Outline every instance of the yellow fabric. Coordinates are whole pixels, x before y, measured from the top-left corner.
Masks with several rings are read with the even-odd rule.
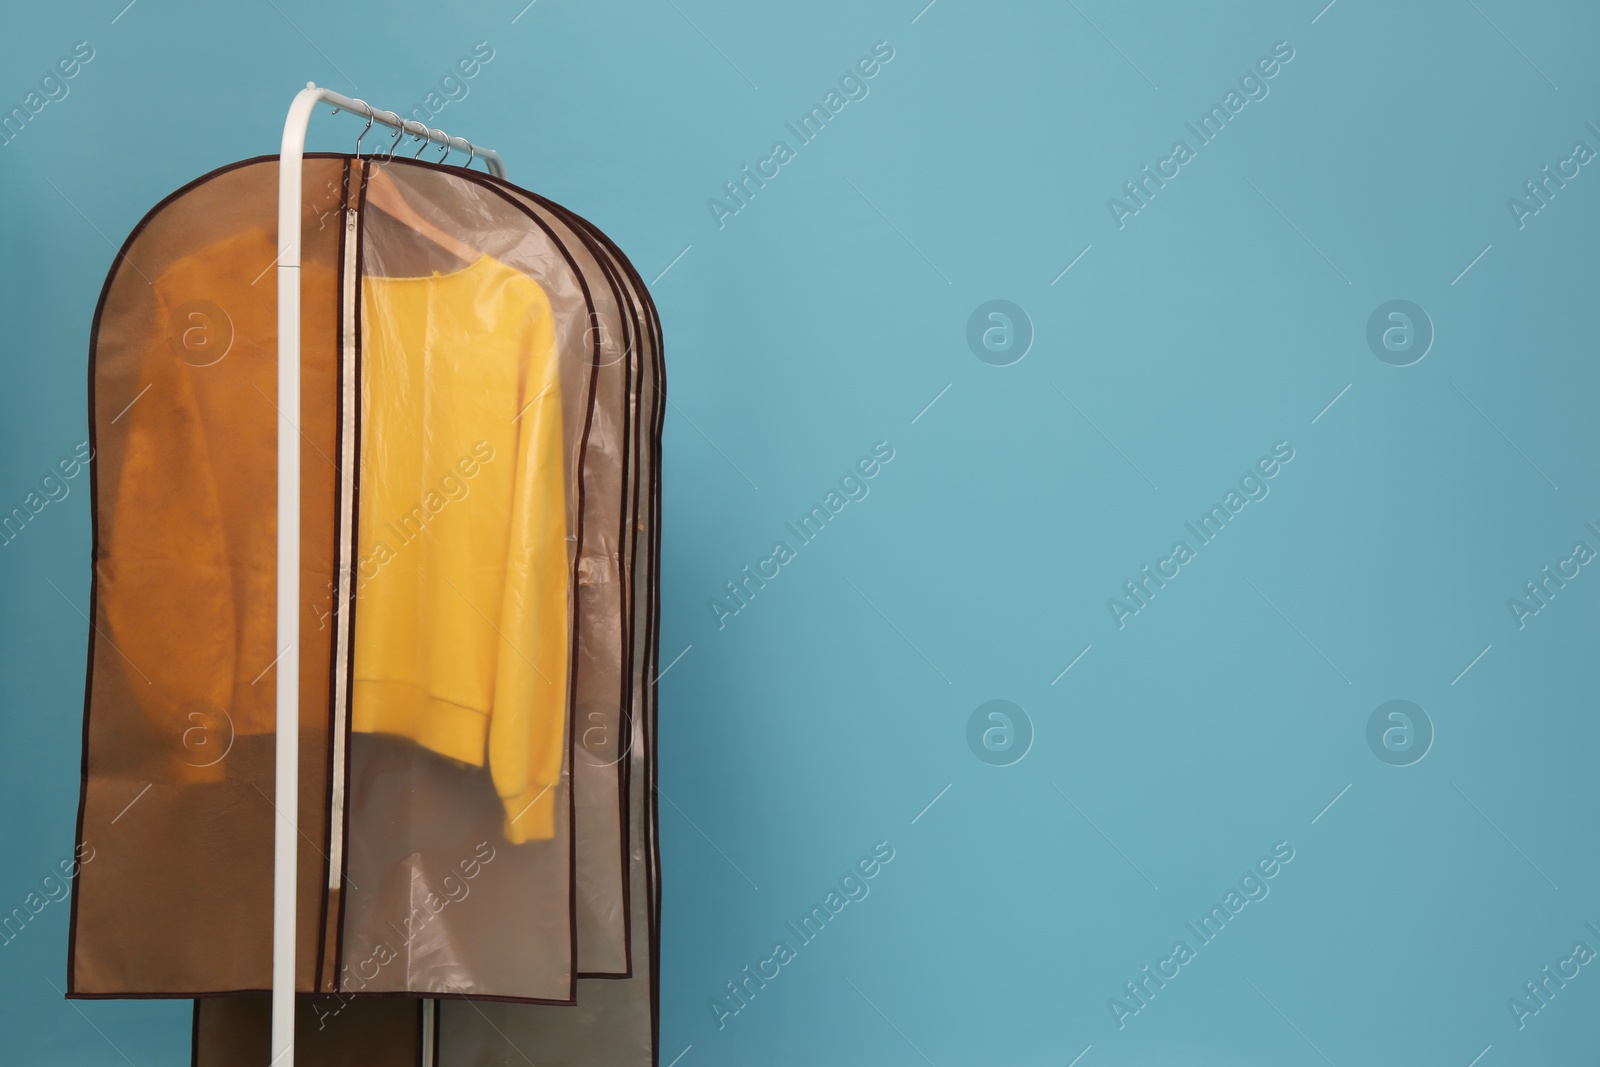
[[[569,653],[567,524],[561,403],[552,312],[545,292],[529,277],[487,256],[460,270],[423,278],[365,277],[362,283],[361,416],[351,728],[406,736],[438,754],[488,769],[505,808],[507,838],[515,844],[554,835],[555,788],[563,766]]]

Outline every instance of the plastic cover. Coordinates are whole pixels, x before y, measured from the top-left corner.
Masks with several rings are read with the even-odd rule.
[[[79,842],[97,861],[83,866],[74,895],[67,989],[77,995],[186,995],[270,988],[274,756],[276,540],[276,162],[254,161],[227,167],[174,194],[141,222],[115,261],[97,309],[91,352],[93,574]],[[319,929],[326,879],[329,691],[326,611],[334,567],[335,433],[338,279],[344,161],[317,157],[305,162],[302,334],[303,405],[295,420],[303,436],[301,717],[298,985],[311,989],[321,956]]]
[[[632,890],[629,930],[636,970],[622,982],[580,978],[576,1007],[440,1001],[431,1046],[414,1048],[375,1043],[372,1056],[359,1062],[385,1067],[421,1062],[446,1067],[482,1067],[530,1061],[543,1065],[594,1064],[646,1066],[658,1063],[655,951],[659,940],[659,884],[655,861],[654,793],[641,785],[653,776],[654,686],[657,659],[654,641],[658,612],[652,576],[659,545],[659,439],[664,378],[660,358],[659,322],[639,279],[605,238],[574,217],[575,233],[587,233],[610,270],[627,273],[618,279],[632,305],[625,324],[635,339],[621,346],[630,363],[630,425],[634,431],[627,444],[633,472],[628,491],[629,531],[624,571],[630,575],[630,683],[634,715],[615,747],[597,748],[602,733],[590,734],[590,754],[599,765],[615,757],[633,778],[628,835]],[[335,1053],[364,1032],[392,1042],[394,1020],[343,1013],[337,1001],[325,1000],[318,1030],[307,1030],[303,1010],[297,1035],[297,1057],[312,1067],[349,1062]],[[248,1018],[233,1009],[225,1020],[214,1015],[217,1000],[200,1003],[197,1034],[202,1045],[223,1026],[232,1025],[228,1044],[215,1046],[241,1058],[196,1058],[196,1067],[249,1062],[266,1061],[257,1050],[265,1044],[265,1002]],[[551,204],[549,220],[567,216]],[[237,1031],[253,1021],[247,1042]]]
[[[340,986],[343,991],[466,994],[571,1002],[576,970],[569,698],[574,653],[571,586],[587,516],[586,456],[594,446],[594,344],[587,334],[593,305],[587,282],[561,247],[494,189],[433,167],[369,164],[360,240],[358,559],[353,608],[353,642]]]
[[[375,1061],[412,1054],[390,1011],[361,1007],[372,993],[477,999],[430,1014],[440,1064],[501,1063],[509,1040],[544,1062],[654,1062],[659,895],[653,776],[659,438],[663,392],[659,322],[642,282],[614,246],[587,222],[510,184],[453,167],[308,156],[303,257],[301,827],[299,984],[318,1035],[305,1048],[331,1064],[366,1029]],[[92,347],[96,565],[80,840],[114,862],[86,865],[74,903],[70,995],[212,995],[267,988],[270,976],[275,464],[275,160],[226,167],[177,193],[140,223],[107,282]],[[245,1062],[265,997],[197,1004],[196,1062]],[[234,661],[265,657],[248,679]]]
[[[659,938],[660,904],[654,780],[655,684],[658,668],[658,590],[660,491],[660,432],[665,396],[659,320],[643,284],[621,253],[592,226],[547,202],[518,191],[522,198],[564,215],[587,233],[629,283],[630,311],[641,330],[632,351],[638,364],[631,389],[632,424],[639,429],[630,442],[636,477],[630,493],[635,516],[629,561],[633,561],[631,591],[633,639],[630,676],[632,714],[623,755],[635,787],[630,791],[629,854],[632,887],[629,929],[633,970],[626,980],[580,980],[576,1008],[565,1009],[513,1004],[440,1004],[438,1067],[489,1067],[530,1057],[543,1067],[590,1064],[648,1067],[659,1062]]]

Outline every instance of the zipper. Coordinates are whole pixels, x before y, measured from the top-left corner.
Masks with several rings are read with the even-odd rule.
[[[329,827],[330,841],[328,889],[340,890],[343,876],[346,786],[346,748],[353,625],[352,587],[356,572],[354,473],[358,461],[356,436],[357,424],[356,311],[357,287],[356,266],[358,213],[355,207],[345,208],[345,232],[340,276],[342,317],[340,328],[340,431],[338,468],[341,479],[338,514],[338,560],[335,596],[338,609],[332,669],[334,673]]]

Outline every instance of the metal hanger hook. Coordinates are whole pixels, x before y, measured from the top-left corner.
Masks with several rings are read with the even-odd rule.
[[[441,130],[436,132],[440,133],[445,139],[443,145],[440,157],[436,160],[436,164],[442,165],[448,157],[454,146],[452,140]]]
[[[359,158],[362,141],[367,133],[371,128],[374,122],[374,115],[369,105],[364,101],[358,99],[357,102],[367,109],[367,121],[365,126],[358,136],[354,151],[354,155]]]
[[[394,118],[396,129],[395,136],[384,155],[383,162],[387,163],[393,160],[395,150],[407,131],[404,125],[404,121],[397,113],[389,112]]]

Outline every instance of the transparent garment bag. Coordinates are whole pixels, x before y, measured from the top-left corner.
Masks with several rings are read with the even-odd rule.
[[[93,550],[79,847],[86,857],[73,895],[67,989],[74,996],[178,996],[270,988],[274,764],[276,541],[276,162],[257,159],[225,167],[176,192],[142,220],[113,261],[92,326],[89,376]],[[293,417],[302,435],[300,753],[297,984],[312,989],[322,960],[328,832],[330,615],[339,473],[329,461],[337,434],[339,290],[347,164],[338,157],[307,159],[303,216],[302,407]]]
[[[444,169],[395,162],[367,166],[359,252],[361,409],[357,558],[365,561],[354,590],[340,957],[339,991],[474,995],[569,1003],[577,973],[570,701],[585,621],[576,546],[586,541],[602,434],[597,434],[593,287],[567,249],[497,190]],[[565,465],[543,459],[560,449]],[[565,507],[556,541],[550,528]]]
[[[301,759],[298,988],[303,1063],[382,1062],[499,1063],[506,1043],[479,1008],[556,1062],[652,1063],[655,1053],[659,889],[653,779],[661,391],[660,325],[641,280],[613,245],[584,220],[502,181],[452,167],[315,154],[306,158],[303,239]],[[266,1044],[266,996],[225,997],[270,986],[276,425],[275,159],[227,166],[181,190],[140,222],[108,278],[90,349],[96,563],[79,845],[96,850],[74,897],[69,996],[195,996],[195,1063],[250,1063]]]
[[[461,199],[468,209],[454,240],[494,257],[465,290],[436,287],[425,259],[435,247],[361,200],[363,165],[333,158],[309,160],[303,265],[305,486],[301,698],[303,720],[300,987],[352,991],[460,992],[570,1001],[573,978],[569,693],[571,578],[556,585],[504,536],[477,556],[476,531],[519,502],[528,441],[560,452],[540,459],[561,498],[534,497],[536,515],[563,512],[555,541],[570,576],[581,513],[582,454],[593,395],[594,354],[582,345],[593,312],[570,260],[499,193],[459,177],[428,195]],[[269,988],[275,577],[275,164],[267,159],[229,167],[180,192],[144,221],[111,275],[94,340],[96,487],[95,647],[91,650],[82,841],[104,863],[84,865],[70,956],[76,994],[193,995]],[[476,314],[517,317],[476,327],[501,346],[493,380],[473,367],[478,394],[459,393],[458,423],[478,422],[501,447],[498,467],[455,439],[394,459],[406,436],[361,434],[407,408],[369,402],[415,392],[411,364],[443,361]],[[375,642],[391,660],[372,677],[360,660],[362,592],[378,598],[409,583],[407,621],[478,619],[483,625],[445,650],[425,624]],[[414,651],[427,668],[404,711],[457,711],[441,733],[434,716],[413,714],[405,731],[381,714],[355,732],[351,706],[363,687],[386,702],[393,666]],[[394,297],[422,332],[401,338],[361,326],[361,311],[392,278],[421,279],[418,298]],[[540,728],[529,700],[498,716],[484,691],[503,680],[495,659],[547,675]],[[544,815],[544,831],[509,839],[510,801],[526,795]],[[516,361],[541,323],[557,372],[541,377]],[[537,646],[563,645],[554,667],[519,634],[504,638],[515,606]],[[560,752],[538,775],[530,737]],[[400,506],[392,516],[368,510],[365,537],[356,528],[363,504]],[[473,475],[434,461],[473,461]],[[368,551],[397,529],[382,559]],[[441,560],[456,569],[429,583]]]
[[[663,388],[658,320],[640,281],[613,247],[584,223],[549,204],[545,209],[571,219],[574,227],[590,230],[590,242],[617,276],[630,303],[629,326],[639,340],[629,349],[631,434],[626,445],[633,473],[627,490],[630,521],[625,573],[630,574],[629,631],[634,639],[628,660],[633,714],[614,754],[632,774],[628,834],[632,886],[629,931],[633,968],[628,978],[580,978],[575,1007],[439,1000],[432,1021],[433,1042],[361,1062],[388,1064],[482,1065],[515,1063],[648,1065],[657,1063],[656,947],[659,943],[659,882],[656,856],[653,778],[654,680],[658,665],[654,640],[659,615],[653,578],[659,547],[659,443]],[[204,1053],[259,1047],[266,1035],[264,1006],[247,1019],[235,1009],[220,1021],[217,1000],[197,1003],[197,1067],[236,1062]],[[338,1057],[351,1032],[389,1025],[366,1015],[325,1014],[314,1028],[308,1023],[313,1011],[301,1011],[296,1056],[309,1067],[348,1062]],[[256,1045],[241,1041],[240,1028],[253,1022]],[[225,1026],[231,1045],[207,1040]],[[338,1010],[335,998],[317,998],[327,1010]],[[580,805],[577,815],[581,826],[588,814]]]
[[[636,525],[636,501],[628,490],[638,471],[632,443],[639,432],[630,390],[641,369],[637,338],[641,327],[625,277],[587,231],[514,189],[506,190],[566,244],[591,282],[596,311],[590,330],[599,348],[597,397],[587,465],[585,542],[579,565],[580,634],[577,682],[574,695],[574,785],[579,816],[575,856],[577,891],[579,977],[623,978],[629,973],[626,793],[629,783],[624,755],[632,698],[627,682],[631,654],[631,545]]]
[[[586,232],[572,228],[562,215],[538,205],[513,187],[493,182],[494,193],[516,205],[561,244],[587,282],[594,311],[583,340],[596,350],[595,395],[585,455],[583,544],[578,563],[576,622],[578,638],[573,703],[575,809],[579,812],[574,849],[578,975],[620,977],[628,973],[626,926],[627,868],[623,853],[625,768],[618,755],[631,695],[626,685],[629,629],[623,615],[629,611],[624,545],[634,520],[624,482],[630,477],[628,440],[634,430],[628,398],[629,380],[638,373],[634,338],[639,329],[620,275]],[[413,167],[399,176],[426,182],[432,172]]]
[[[659,871],[654,780],[655,681],[659,667],[657,581],[660,507],[659,448],[665,384],[661,361],[659,321],[644,287],[620,253],[610,247],[618,267],[630,276],[642,326],[640,371],[632,397],[641,429],[634,442],[638,459],[637,559],[633,569],[635,654],[630,681],[635,709],[625,759],[636,784],[630,795],[631,942],[632,974],[623,980],[580,980],[576,1009],[502,1003],[466,1005],[444,1002],[439,1005],[438,1067],[480,1067],[521,1062],[525,1055],[544,1067],[597,1064],[642,1067],[659,1064]],[[596,231],[597,243],[610,246]]]

